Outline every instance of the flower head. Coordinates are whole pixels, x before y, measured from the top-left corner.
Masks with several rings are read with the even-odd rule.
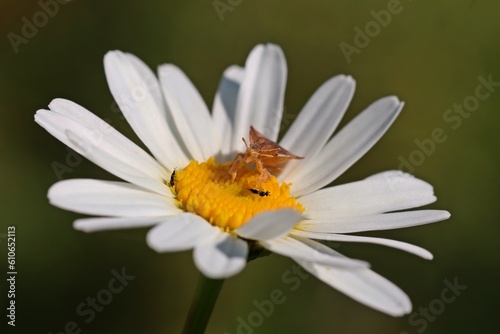
[[[355,232],[401,228],[440,221],[449,218],[449,212],[437,210],[402,211],[435,202],[432,185],[399,171],[387,171],[356,182],[325,188],[369,150],[395,120],[404,105],[395,97],[385,97],[373,103],[332,137],[354,93],[355,83],[350,76],[339,75],[325,82],[312,96],[278,144],[302,159],[288,162],[280,174],[272,171],[263,179],[263,166],[257,161],[257,169],[241,162],[237,172],[231,171],[231,160],[246,149],[242,140],[252,126],[270,141],[277,142],[281,122],[287,69],[284,56],[280,48],[274,45],[259,45],[252,50],[244,67],[231,66],[224,72],[211,113],[192,83],[180,69],[170,64],[160,66],[158,79],[145,64],[133,55],[116,51],[109,52],[104,59],[106,76],[112,93],[128,122],[152,156],[86,109],[68,100],[58,99],[51,102],[48,110],[38,110],[34,119],[55,137],[91,161],[125,181],[121,182],[86,179],[60,181],[51,187],[48,196],[52,205],[96,217],[75,220],[74,227],[87,232],[110,229],[153,226],[146,237],[149,246],[159,252],[194,249],[194,260],[201,273],[212,278],[226,278],[240,272],[246,264],[250,250],[263,248],[291,258],[321,280],[364,304],[391,315],[403,315],[411,310],[410,300],[398,287],[369,269],[367,263],[347,258],[316,240],[375,243],[401,249],[430,260],[433,255],[420,247],[392,240],[348,235]]]

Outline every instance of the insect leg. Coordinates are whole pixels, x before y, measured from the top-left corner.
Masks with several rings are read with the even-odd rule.
[[[280,173],[282,170],[282,168],[275,166],[267,166],[267,169],[275,174],[278,173]]]
[[[245,154],[241,153],[238,153],[235,157],[231,166],[229,170],[229,174],[231,175],[232,179],[232,181],[234,181],[237,175],[238,170],[245,164],[244,160]],[[241,161],[240,159],[241,157]]]
[[[262,183],[264,183],[268,181],[271,175],[270,174],[267,170],[266,167],[265,169],[261,160],[256,160],[256,167],[258,172],[260,172],[260,174],[257,180],[257,188],[262,189],[261,184]]]

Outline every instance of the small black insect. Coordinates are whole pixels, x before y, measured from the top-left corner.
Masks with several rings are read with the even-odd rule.
[[[256,189],[250,188],[247,189],[250,190],[253,194],[257,194],[262,197],[267,196],[271,195],[269,191],[260,191]]]
[[[176,171],[175,168],[170,178],[170,182],[169,183],[172,188],[175,184],[175,175]]]

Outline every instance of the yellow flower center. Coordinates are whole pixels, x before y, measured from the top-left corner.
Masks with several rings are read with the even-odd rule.
[[[170,181],[170,185],[173,192],[177,197],[179,204],[185,211],[194,213],[204,218],[213,225],[220,227],[228,231],[239,228],[260,212],[283,208],[292,208],[302,213],[304,208],[290,193],[290,184],[285,183],[279,184],[274,175],[266,182],[262,184],[263,189],[256,189],[256,182],[260,173],[245,166],[239,170],[236,179],[232,181],[228,171],[232,163],[216,164],[213,157],[202,163],[193,160],[182,170],[176,170]]]

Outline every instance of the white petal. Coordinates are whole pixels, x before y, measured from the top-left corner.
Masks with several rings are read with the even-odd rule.
[[[283,209],[279,210],[264,212],[255,216],[243,226],[235,230],[236,233],[246,239],[259,240],[265,240],[282,237],[288,234],[299,221],[303,219],[300,213],[292,209]]]
[[[329,139],[336,128],[348,107],[354,93],[355,87],[355,82],[350,76],[338,75],[325,82],[313,95],[306,104],[294,122],[280,142],[280,145],[285,148],[289,148],[294,154],[305,157],[304,159],[291,161],[286,165],[283,171],[279,176],[280,180],[287,180],[300,166],[304,166],[309,160],[314,159],[317,154]]]
[[[172,116],[182,139],[194,160],[204,161],[215,154],[218,148],[220,140],[214,131],[209,110],[199,93],[185,74],[177,67],[171,64],[166,64],[159,67],[159,77],[163,93]]]
[[[204,219],[196,215],[188,213],[179,215],[164,219],[162,223],[158,225],[149,231],[147,237],[147,244],[153,249],[158,252],[168,252],[188,250],[194,247],[208,238],[212,238],[219,234],[218,229],[212,226]]]
[[[432,223],[448,219],[450,215],[447,211],[439,210],[417,210],[419,211],[400,212],[362,216],[340,217],[332,217],[320,219],[303,220],[295,228],[299,230],[310,232],[339,233],[351,233],[367,231],[396,229],[409,227]]]
[[[70,130],[66,130],[66,135],[72,146],[78,153],[83,152],[83,154],[86,158],[122,179],[130,182],[146,189],[162,195],[167,193],[170,191],[164,182],[159,182],[147,176],[140,175],[141,172],[124,164],[122,160],[123,156],[115,154],[114,147],[109,147],[109,145],[104,145],[94,141],[89,133],[81,132],[74,132]]]
[[[237,104],[237,109],[232,143],[234,152],[243,150],[244,145],[241,139],[243,137],[247,138],[250,126],[252,125],[265,136],[271,140],[276,141],[278,136],[282,114],[287,72],[286,61],[283,53],[280,47],[272,44],[258,45],[252,50],[247,59],[245,66],[245,75],[239,93]]]
[[[214,131],[220,134],[220,155],[217,160],[222,162],[229,161],[231,153],[233,125],[235,122],[237,100],[241,84],[244,74],[244,69],[238,66],[233,65],[226,69],[219,84],[219,87],[214,100],[213,109],[213,117]]]
[[[189,161],[169,127],[167,119],[166,106],[157,80],[154,74],[143,62],[133,55],[116,51],[110,51],[105,55],[104,62],[106,76],[110,90],[122,112],[131,126],[142,141],[159,161],[172,171],[176,167],[187,165]]]
[[[49,189],[48,196],[50,203],[61,208],[72,211],[85,214],[111,216],[123,216],[146,217],[167,216],[183,212],[177,208],[173,199],[150,192],[144,190],[134,185],[121,182],[105,181],[89,179],[73,179],[58,182]]]
[[[267,249],[278,254],[292,258],[296,260],[299,259],[327,265],[338,266],[350,268],[365,268],[369,266],[367,262],[336,256],[330,255],[319,252],[313,248],[294,238],[288,237],[263,241],[259,241],[260,244]]]
[[[391,183],[393,178],[396,179],[400,177],[413,178],[415,178],[415,176],[411,174],[403,172],[404,171],[398,170],[389,170],[381,172],[369,176],[364,179],[364,180],[368,180],[381,179],[386,180],[387,183]]]
[[[94,141],[99,142],[106,141],[106,143],[115,147],[116,151],[120,152],[128,165],[134,166],[138,169],[144,170],[144,173],[156,179],[163,179],[166,175],[166,170],[155,160],[141,148],[119,132],[106,122],[95,115],[85,108],[71,101],[59,98],[51,101],[49,107],[53,112],[64,116],[77,123],[90,132],[92,132],[92,137]],[[66,128],[62,127],[55,130],[62,134],[67,130],[71,130],[71,128]]]
[[[433,193],[433,189],[431,185],[408,174],[400,172],[393,173],[384,173],[385,177],[373,177],[359,181],[323,189],[301,197],[300,201],[306,209],[305,215],[309,218],[314,219],[328,219],[333,217],[362,216],[407,209],[421,206],[433,203],[436,199]]]
[[[122,229],[137,228],[153,226],[166,218],[164,217],[113,217],[111,218],[85,218],[76,220],[73,224],[73,227],[77,230],[89,233],[91,232]]]
[[[429,260],[433,258],[432,254],[428,251],[420,247],[407,243],[388,239],[369,237],[338,234],[334,234],[317,232],[309,232],[298,230],[294,230],[290,234],[297,236],[314,239],[331,241],[344,242],[359,242],[376,244],[383,245],[405,251]]]
[[[330,183],[351,166],[367,152],[380,138],[386,131],[395,119],[403,107],[403,103],[399,101],[396,97],[386,97],[375,102],[348,124],[329,141],[318,155],[287,181],[293,183],[292,190],[294,195],[297,196],[310,193]]]
[[[193,255],[195,263],[198,269],[206,276],[213,279],[223,279],[234,275],[238,273],[245,267],[248,253],[248,246],[246,242],[229,234],[219,230],[217,236],[211,238],[202,243],[195,246]]]
[[[101,120],[84,108],[66,100],[58,99],[49,104],[53,111],[45,110],[38,110],[35,116],[35,121],[43,127],[56,138],[89,160],[113,174],[125,180],[150,190],[160,193],[165,193],[169,188],[163,183],[167,176],[167,172],[145,152],[105,122]]]
[[[322,281],[357,301],[363,304],[392,316],[401,316],[410,312],[412,307],[411,302],[407,295],[399,288],[391,282],[369,269],[365,269],[353,270],[349,269],[323,265],[299,259],[295,259],[301,266]],[[344,256],[323,245],[317,244],[310,244],[319,251],[329,255]],[[307,244],[307,239],[303,241]]]

